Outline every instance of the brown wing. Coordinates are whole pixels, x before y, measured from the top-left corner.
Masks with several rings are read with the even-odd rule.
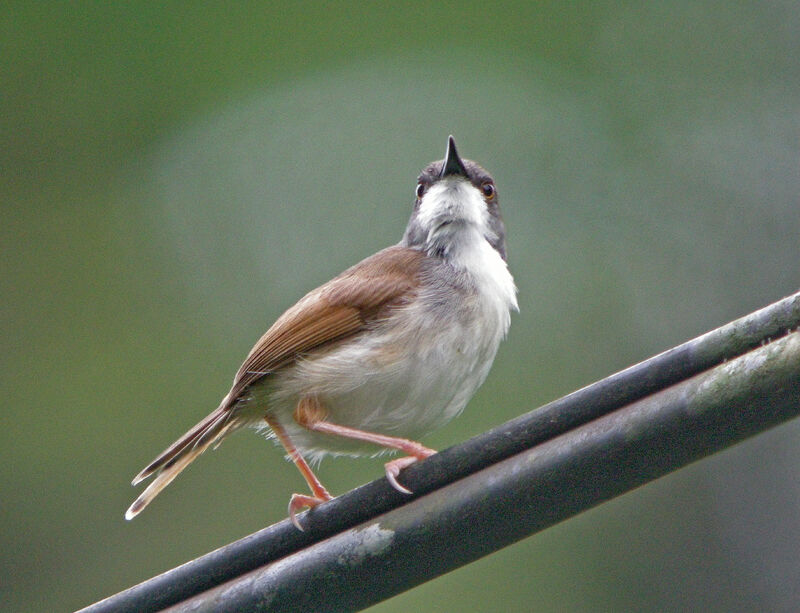
[[[352,335],[381,315],[384,308],[401,303],[412,296],[418,281],[418,275],[424,256],[421,252],[401,247],[390,247],[368,258],[307,295],[283,314],[256,344],[235,376],[232,388],[219,407],[169,447],[134,478],[134,485],[158,471],[158,476],[127,511],[126,518],[130,519],[136,515],[199,454],[209,446],[219,442],[236,424],[229,419],[231,407],[246,388],[255,381],[293,360],[296,356],[330,341]]]
[[[416,287],[419,269],[425,255],[421,251],[395,246],[383,250],[355,265],[324,285],[312,291],[282,315],[255,345],[236,374],[231,390],[222,405],[230,407],[247,387],[257,380],[293,360],[296,356],[330,341],[352,335],[360,330],[386,307],[407,300]]]

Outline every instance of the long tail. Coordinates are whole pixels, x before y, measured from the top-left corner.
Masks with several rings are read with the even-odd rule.
[[[232,417],[232,410],[224,405],[217,409],[196,425],[161,454],[134,478],[132,484],[135,485],[156,473],[155,479],[134,502],[126,512],[125,519],[130,520],[140,513],[152,500],[163,489],[185,468],[198,456],[210,446],[219,443],[224,436],[241,425],[238,420]]]

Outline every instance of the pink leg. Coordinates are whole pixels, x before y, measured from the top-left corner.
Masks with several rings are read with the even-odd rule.
[[[305,397],[299,402],[294,415],[295,419],[300,425],[313,431],[334,435],[375,444],[379,446],[400,450],[408,456],[395,459],[385,464],[385,469],[387,478],[394,488],[403,493],[412,494],[410,490],[399,483],[397,478],[401,470],[418,460],[426,458],[436,453],[433,449],[428,448],[415,441],[368,432],[328,422],[324,418],[326,414],[324,409],[315,397]]]
[[[297,512],[304,508],[311,508],[333,498],[313,472],[308,464],[296,448],[282,426],[275,420],[265,415],[265,420],[286,450],[290,458],[297,467],[307,482],[313,495],[309,496],[296,493],[292,495],[288,508],[288,513],[292,522],[299,530],[304,531],[296,516]]]

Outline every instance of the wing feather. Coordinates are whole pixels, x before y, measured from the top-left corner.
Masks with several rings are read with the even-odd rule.
[[[425,254],[417,250],[396,246],[383,250],[357,264],[329,282],[309,293],[282,315],[254,346],[235,376],[232,388],[223,402],[223,406],[231,406],[247,387],[259,379],[285,365],[296,357],[326,343],[352,335],[379,316],[388,307],[409,299],[418,282],[418,274]]]

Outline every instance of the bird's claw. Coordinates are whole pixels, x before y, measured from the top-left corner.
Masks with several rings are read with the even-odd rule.
[[[406,456],[391,461],[385,464],[385,470],[387,479],[394,489],[402,493],[409,495],[413,493],[411,490],[399,483],[398,478],[400,471],[417,461],[417,458],[412,456]]]
[[[327,499],[319,497],[294,493],[290,499],[288,507],[288,515],[291,521],[298,530],[305,531],[297,517],[297,512],[305,508],[310,509],[326,501]]]

